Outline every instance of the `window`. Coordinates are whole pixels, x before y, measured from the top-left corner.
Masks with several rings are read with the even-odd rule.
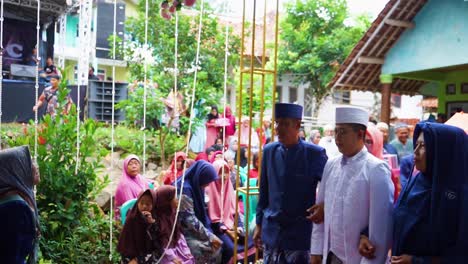
[[[289,87],[289,101],[287,102],[296,103],[298,101],[297,94],[298,94],[297,89],[297,87]]]
[[[104,80],[105,82],[106,78],[106,70],[104,69],[98,69],[96,75],[99,79],[100,80]]]
[[[335,91],[333,95],[333,103],[338,104],[350,104],[350,98],[351,96],[350,91],[338,90],[339,91]]]
[[[282,90],[282,86],[277,86],[276,89],[276,94],[277,92],[276,97],[277,95],[276,100],[277,102],[281,102]]]

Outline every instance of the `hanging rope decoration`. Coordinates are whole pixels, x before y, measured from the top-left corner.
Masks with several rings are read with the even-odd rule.
[[[202,26],[202,21],[204,10],[204,1],[202,0],[201,3],[199,23],[197,39],[197,47],[195,61],[195,65],[194,78],[193,82],[191,100],[190,113],[193,113],[195,97],[195,94],[199,61]],[[182,198],[179,196],[178,203],[175,218],[174,224],[170,235],[168,243],[165,249],[166,251],[169,247],[171,245],[179,215]],[[188,133],[190,136],[192,129],[192,120],[190,120],[188,129]],[[186,154],[188,153],[189,139],[191,138],[187,137],[186,148]],[[165,255],[165,250],[162,255],[156,264],[159,264]],[[181,186],[184,186],[185,177],[181,177]],[[186,169],[186,163],[184,163],[184,173]],[[180,194],[182,194],[182,190],[180,190]]]
[[[114,156],[115,134],[115,64],[112,67],[112,107],[111,130],[111,158],[110,171],[112,171],[115,165],[114,162]],[[113,231],[113,195],[110,195],[110,199],[109,222],[110,235],[109,244],[109,259],[112,263],[112,255],[113,249],[112,251]],[[113,20],[113,40],[112,59],[115,60],[116,58],[115,54],[116,52],[116,28],[117,6],[117,1],[115,0],[113,2],[114,7]]]
[[[161,3],[160,8],[160,16],[168,20],[170,20],[171,19],[173,14],[174,14],[182,8],[182,6],[190,7],[194,5],[196,1],[197,0],[186,0],[182,1],[172,0],[166,0]]]
[[[2,131],[1,125],[2,123],[2,112],[3,88],[3,84],[2,86],[3,80],[3,31],[4,11],[3,7],[4,3],[4,0],[1,0],[0,7],[0,132]],[[2,149],[2,138],[0,133],[0,150]]]
[[[80,47],[80,56],[78,64],[78,79],[76,111],[77,116],[76,119],[77,124],[76,129],[76,155],[75,174],[78,174],[80,163],[80,111],[81,113],[80,104],[80,94],[81,86],[88,86],[89,84],[88,80],[89,62],[91,39],[92,15],[92,0],[81,0],[80,5],[79,27]]]
[[[146,131],[147,99],[147,83],[148,59],[146,55],[144,58],[144,80],[143,87],[144,91],[143,100],[143,123],[141,129],[143,133],[143,156],[142,161],[143,175],[146,175]],[[149,50],[148,41],[148,23],[149,1],[147,0],[145,2],[145,21],[144,44],[144,50],[147,51]]]
[[[227,78],[229,51],[229,25],[230,24],[226,23],[225,30],[225,51],[224,72],[224,79],[223,110],[223,118],[226,118],[226,114],[227,88]],[[223,143],[222,154],[224,158],[225,147],[226,143],[226,130],[224,127],[223,132]],[[222,174],[222,178],[221,197],[224,197],[224,188],[225,184],[224,177],[225,171],[223,167]],[[224,199],[221,199],[221,214],[223,217],[224,213]],[[228,7],[228,2],[225,2],[224,9],[224,13],[228,13],[229,8]]]
[[[177,102],[176,104],[177,97],[178,83],[178,34],[178,26],[179,22],[177,13],[175,13],[175,35],[174,56],[174,87],[173,104],[173,108],[172,115],[174,115],[170,117],[172,120],[168,125],[171,126],[172,122],[175,117],[177,111],[179,111],[178,106]],[[175,158],[174,164],[176,165],[176,155],[174,155],[174,160]],[[176,199],[177,197],[177,185],[175,185],[176,189]],[[177,175],[175,172],[174,174],[177,179]],[[174,166],[175,170],[177,166]],[[170,126],[168,129],[171,129]]]
[[[35,89],[35,102],[39,101],[38,100],[39,94],[39,82],[38,84],[39,76],[39,67],[41,59],[40,55],[40,38],[39,40],[40,32],[40,0],[38,0],[37,3],[37,11],[36,32],[36,42],[37,58],[38,62],[36,64],[36,68]],[[34,120],[35,118],[34,125],[35,132],[34,137],[34,162],[37,163],[37,159],[38,153],[37,155],[38,143],[38,110],[36,110],[34,114]]]

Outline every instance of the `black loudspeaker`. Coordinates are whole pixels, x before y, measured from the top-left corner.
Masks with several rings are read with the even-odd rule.
[[[26,123],[30,120],[34,120],[34,113],[32,109],[36,102],[35,99],[35,82],[29,81],[3,80],[3,87],[2,106],[3,110],[2,121],[4,123],[15,122]],[[85,104],[86,92],[86,86],[81,86],[80,93],[80,97],[81,119],[83,119],[83,112]],[[70,90],[70,96],[76,106],[78,98],[77,85],[68,87]],[[46,103],[39,109],[38,116],[40,119],[45,111]],[[39,83],[38,96],[40,96],[45,87],[44,87],[43,83]]]
[[[104,58],[111,59],[112,57],[110,52],[111,48],[109,41],[109,37],[113,35],[114,15],[114,4],[111,2],[107,2],[103,0],[99,0],[97,4],[96,43],[96,57],[100,58]],[[119,38],[123,41],[124,37],[125,9],[125,3],[117,3],[116,22],[116,33]],[[118,55],[116,59],[122,59]]]
[[[97,81],[89,80],[88,101],[88,117],[100,121],[112,121],[112,82],[102,81]],[[123,100],[127,99],[127,91],[128,83],[115,83],[115,103],[114,105]],[[124,121],[125,117],[124,112],[119,109],[115,109],[114,114],[114,120],[117,122]]]
[[[34,113],[32,109],[35,104],[35,82],[31,81],[23,81],[7,80],[3,80],[2,85],[3,83],[2,110],[2,123],[16,122],[25,123],[29,122],[29,120],[34,119]],[[38,96],[40,96],[45,86],[41,83],[39,86],[39,91]],[[44,108],[43,106],[38,113],[39,117],[43,116]]]

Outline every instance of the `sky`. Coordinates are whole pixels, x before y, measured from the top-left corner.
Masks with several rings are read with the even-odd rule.
[[[358,15],[364,13],[369,13],[374,19],[378,14],[383,8],[388,1],[389,0],[347,0],[349,9],[352,16]],[[229,4],[232,11],[235,14],[241,15],[242,11],[243,1],[241,0],[235,1],[230,1]],[[209,5],[216,6],[220,6],[222,7],[225,2],[230,0],[211,0]],[[263,5],[264,1],[259,0],[257,3],[259,9],[263,10]],[[246,0],[246,3],[251,5],[254,0]],[[280,3],[289,2],[286,0],[280,0]],[[267,2],[271,3],[276,1],[268,0]],[[274,8],[274,4],[270,7]],[[289,0],[290,1],[296,1],[294,0]]]
[[[373,19],[374,18],[380,13],[380,12],[384,7],[388,0],[348,0],[348,6],[352,15],[355,15],[363,13],[370,13]]]

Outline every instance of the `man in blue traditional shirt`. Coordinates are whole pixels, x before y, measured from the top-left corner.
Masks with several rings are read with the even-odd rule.
[[[257,208],[256,221],[257,226],[254,235],[254,239],[257,247],[264,247],[264,263],[286,263],[305,264],[310,262],[310,238],[312,230],[312,223],[307,219],[308,215],[307,210],[315,204],[315,200],[317,183],[321,180],[323,170],[327,160],[325,150],[321,147],[307,143],[298,138],[303,109],[301,105],[277,103],[275,107],[275,127],[279,142],[267,144],[263,151],[262,168],[260,182],[260,195]]]

